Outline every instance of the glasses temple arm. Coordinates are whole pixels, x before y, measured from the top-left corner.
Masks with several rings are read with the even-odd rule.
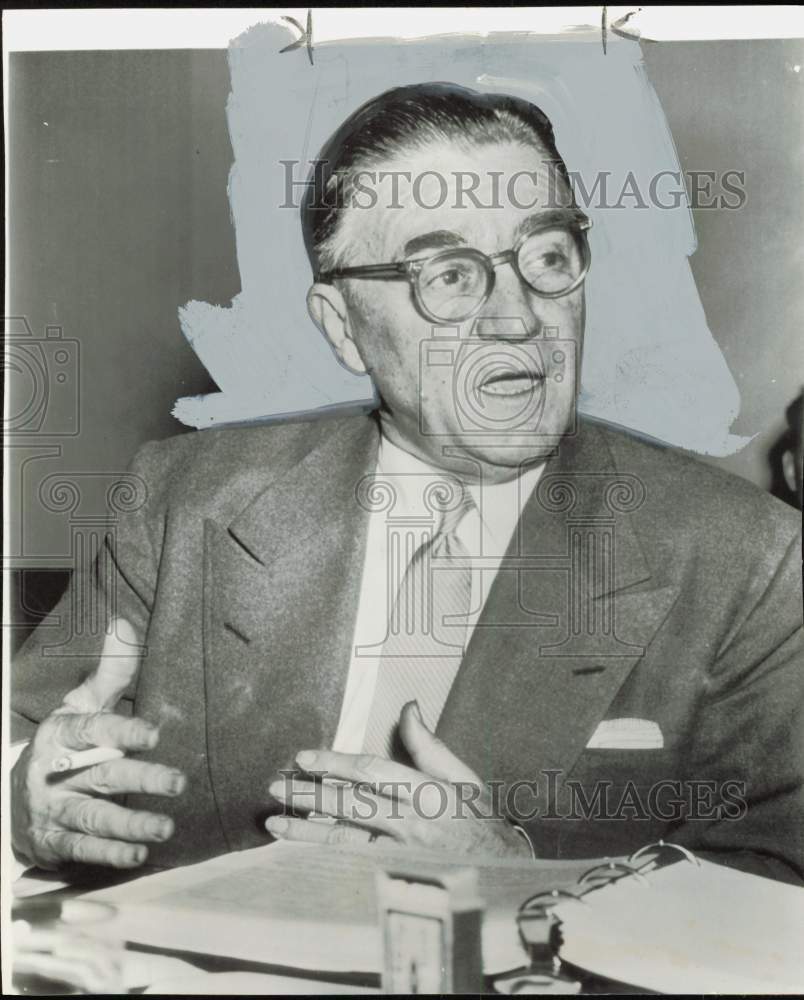
[[[407,276],[407,267],[405,263],[396,263],[392,264],[379,264],[340,268],[318,273],[318,281],[328,282],[337,278],[362,277],[391,278]]]

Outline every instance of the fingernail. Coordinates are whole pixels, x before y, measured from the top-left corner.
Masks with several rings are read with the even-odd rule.
[[[153,818],[147,822],[147,832],[149,836],[161,841],[168,839],[172,832],[170,819]]]
[[[424,722],[421,710],[419,704],[417,700],[413,700],[407,703],[407,705],[410,706],[418,721],[424,724]]]
[[[277,798],[281,798],[284,796],[285,786],[282,781],[274,781],[269,786],[269,793]]]
[[[143,846],[137,846],[132,848],[128,855],[128,860],[133,864],[138,865],[143,863],[147,856],[147,849]]]
[[[158,738],[158,728],[145,721],[140,721],[135,738],[145,749],[151,749],[156,745]]]
[[[276,816],[274,817],[270,817],[266,822],[266,828],[272,833],[280,835],[286,833],[289,827],[288,821],[283,817]]]
[[[296,759],[300,766],[307,768],[315,763],[317,754],[311,750],[304,750],[297,755]]]
[[[171,795],[177,795],[183,792],[186,785],[186,780],[184,774],[180,772],[175,772],[170,775],[168,789]]]

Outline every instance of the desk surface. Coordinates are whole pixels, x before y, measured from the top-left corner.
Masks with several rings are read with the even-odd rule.
[[[315,993],[322,995],[374,994],[380,992],[379,977],[374,974],[317,972],[255,962],[250,962],[191,952],[177,951],[127,943],[125,960],[130,966],[127,979],[131,984],[130,992],[193,993],[251,995],[289,994],[304,995]],[[155,868],[140,869],[133,873],[82,867],[71,873],[36,872],[22,876],[14,885],[16,904],[27,910],[26,918],[35,922],[37,910],[52,913],[62,901],[78,897],[90,891],[155,873]],[[570,970],[581,980],[584,994],[621,993],[646,993],[641,989],[592,976],[580,970]],[[495,993],[493,981],[504,977],[488,978],[486,985],[488,993]],[[72,880],[64,885],[68,875]]]

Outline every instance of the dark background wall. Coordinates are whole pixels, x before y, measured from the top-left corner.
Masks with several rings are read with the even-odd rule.
[[[232,155],[224,112],[230,83],[225,51],[153,51],[24,52],[10,56],[8,117],[10,316],[26,318],[34,341],[45,339],[48,326],[59,326],[70,349],[67,383],[50,382],[44,425],[38,433],[15,435],[6,461],[10,496],[7,544],[15,571],[11,619],[15,646],[39,613],[48,610],[64,585],[76,555],[67,515],[45,508],[40,491],[57,472],[83,473],[80,515],[101,510],[109,477],[124,470],[141,442],[186,431],[169,413],[176,398],[216,388],[180,332],[177,307],[194,298],[226,305],[240,287],[226,190]],[[33,380],[24,368],[31,350],[20,335],[20,324],[6,324],[12,335],[7,410],[20,415],[31,402]],[[55,369],[53,345],[45,344],[45,365]],[[71,437],[52,434],[62,426],[77,430]]]
[[[224,114],[229,82],[226,54],[221,51],[90,51],[13,54],[10,61],[9,118],[11,314],[26,316],[36,336],[49,324],[60,324],[66,336],[81,341],[81,433],[64,453],[65,467],[117,468],[144,440],[182,431],[169,412],[176,396],[206,391],[210,380],[180,333],[176,309],[192,297],[225,304],[240,290],[226,188],[232,157]]]
[[[11,617],[22,627],[50,606],[74,557],[64,516],[42,509],[41,483],[55,472],[85,472],[85,502],[92,508],[102,503],[105,475],[122,471],[140,443],[186,430],[169,415],[175,398],[215,388],[181,334],[176,309],[192,298],[226,305],[240,289],[226,188],[232,157],[224,113],[230,85],[225,51],[147,51],[21,53],[10,56],[8,137],[11,316],[26,317],[34,340],[44,338],[47,326],[62,328],[62,338],[77,342],[78,357],[70,355],[70,381],[52,389],[50,420],[37,433],[15,437],[8,461],[11,521],[8,545],[19,591]],[[713,461],[767,488],[772,484],[768,453],[784,428],[784,411],[804,382],[800,342],[804,162],[802,76],[804,45],[800,40],[644,44],[645,63],[669,121],[685,170],[745,170],[747,202],[741,211],[696,211],[699,249],[691,261],[709,324],[740,386],[743,407],[733,432],[758,435],[739,455]],[[21,413],[31,388],[24,374],[10,372],[10,412]],[[49,433],[70,422],[70,407],[77,407],[74,435]]]

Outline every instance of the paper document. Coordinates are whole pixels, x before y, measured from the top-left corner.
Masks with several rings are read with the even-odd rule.
[[[521,966],[526,960],[514,919],[518,906],[529,895],[543,889],[571,886],[595,861],[544,861],[492,860],[478,866],[475,859],[456,859],[454,853],[412,852],[396,847],[328,847],[279,841],[272,845],[227,855],[88,894],[86,898],[112,903],[119,908],[120,934],[131,942],[298,968],[331,971],[381,972],[382,952],[375,898],[375,871],[413,868],[425,877],[469,866],[478,868],[480,892],[487,906],[483,926],[483,951],[485,972],[492,974]]]
[[[644,880],[625,878],[585,895],[583,901],[562,903],[555,909],[562,922],[561,958],[599,975],[664,993],[788,993],[804,991],[804,889],[701,861],[698,866],[684,861],[648,874]]]

